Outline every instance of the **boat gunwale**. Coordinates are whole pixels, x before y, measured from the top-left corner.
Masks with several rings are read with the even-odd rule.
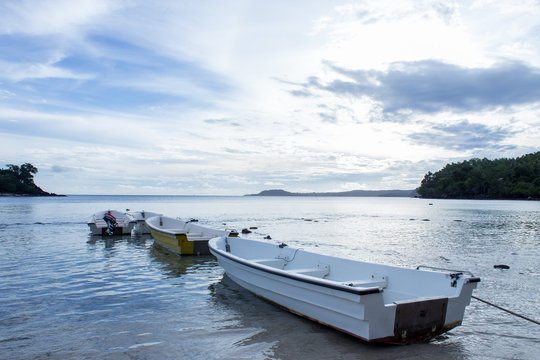
[[[152,230],[163,233],[171,235],[186,235],[190,232],[188,230],[180,229],[173,229],[161,228],[152,223],[150,220],[155,219],[153,218],[164,217],[161,215],[157,215],[148,218],[144,220],[144,221],[148,227]],[[178,219],[170,218],[169,219],[176,220]]]
[[[225,251],[215,248],[211,245],[213,239],[220,239],[224,237],[215,237],[208,242],[210,252],[215,252],[227,259],[258,270],[294,280],[335,290],[342,291],[358,295],[366,295],[382,293],[383,289],[379,287],[372,287],[360,289],[345,285],[340,284],[332,280],[320,279],[306,275],[290,273],[290,271],[278,269],[262,264],[258,264],[235,255],[230,254]]]

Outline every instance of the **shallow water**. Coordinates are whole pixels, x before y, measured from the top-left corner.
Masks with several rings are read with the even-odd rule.
[[[274,242],[284,242],[303,249],[362,260],[412,267],[422,264],[469,270],[483,279],[474,295],[538,320],[540,316],[540,203],[523,201],[446,201],[394,198],[353,198],[71,196],[64,198],[0,198],[0,359],[80,358],[135,359],[467,359],[535,359],[540,348],[539,326],[473,300],[467,309],[463,325],[430,342],[405,346],[372,345],[286,312],[250,294],[228,279],[213,257],[178,257],[155,247],[150,236],[90,237],[86,221],[93,212],[109,209],[147,210],[185,218],[198,218],[201,224],[219,228],[258,227],[248,237],[259,239],[271,234]],[[494,264],[508,264],[509,270],[493,269]]]

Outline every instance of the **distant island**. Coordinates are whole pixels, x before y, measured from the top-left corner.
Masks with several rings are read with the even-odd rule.
[[[416,191],[424,198],[475,199],[540,199],[540,152],[536,152],[521,157],[508,159],[504,158],[492,160],[475,158],[458,163],[447,164],[444,168],[434,173],[428,172],[421,182],[421,186]]]
[[[52,193],[46,192],[39,187],[34,182],[34,176],[39,170],[30,163],[26,163],[20,166],[11,164],[7,164],[7,169],[0,169],[0,196],[62,196]]]
[[[357,190],[342,192],[325,192],[319,193],[315,192],[309,193],[296,193],[290,192],[280,189],[273,189],[271,190],[264,190],[257,194],[249,194],[244,196],[301,196],[308,197],[306,196],[327,197],[414,197],[418,195],[415,190]]]

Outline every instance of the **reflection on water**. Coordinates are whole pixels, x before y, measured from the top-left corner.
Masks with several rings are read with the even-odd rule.
[[[191,273],[195,273],[202,268],[213,268],[217,267],[217,262],[216,258],[210,255],[190,256],[179,256],[170,252],[155,244],[154,243],[149,252],[151,261],[154,262],[166,277],[180,277],[185,274]]]
[[[390,359],[403,358],[426,359],[460,359],[466,357],[461,348],[461,344],[447,340],[453,335],[443,335],[429,343],[404,346],[389,346],[381,344],[370,344],[350,336],[290,313],[259,298],[240,287],[225,275],[221,281],[210,286],[213,302],[217,308],[234,314],[235,327],[246,332],[245,337],[241,344],[246,347],[267,345],[266,356],[272,359],[327,359],[332,358],[355,359]]]
[[[0,199],[0,330],[1,358],[12,359],[58,358],[169,359],[187,358],[194,359],[433,359],[534,358],[540,345],[537,326],[473,300],[467,309],[463,325],[429,343],[398,347],[369,344],[289,313],[243,290],[227,277],[212,256],[180,257],[154,246],[151,236],[90,236],[86,222],[91,213],[108,208],[144,209],[174,216],[197,217],[205,226],[237,228],[258,227],[248,237],[261,240],[270,233],[273,242],[283,242],[312,251],[363,260],[413,267],[420,264],[470,270],[482,280],[475,295],[531,317],[538,317],[540,278],[540,206],[538,202],[433,201],[433,205],[418,199],[335,198],[111,197],[104,196],[45,199]],[[494,269],[493,264],[510,265],[508,270]]]

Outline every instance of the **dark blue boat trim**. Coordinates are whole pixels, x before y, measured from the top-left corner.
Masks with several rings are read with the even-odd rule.
[[[310,278],[304,277],[281,270],[248,261],[231,255],[226,252],[210,247],[210,251],[214,254],[217,253],[221,256],[237,263],[265,272],[279,276],[310,284],[359,295],[368,295],[382,292],[381,288],[376,287],[359,289],[345,285],[333,284],[318,280],[317,278]]]

